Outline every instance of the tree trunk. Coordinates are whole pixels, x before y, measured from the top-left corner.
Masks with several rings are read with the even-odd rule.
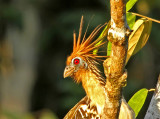
[[[159,119],[160,117],[160,109],[159,111],[160,107],[160,74],[158,80],[157,84],[156,89],[151,100],[150,104],[144,119]]]
[[[110,58],[106,59],[104,63],[104,69],[106,77],[106,83],[105,87],[106,91],[106,103],[104,109],[104,114],[103,118],[106,119],[118,119],[121,105],[122,97],[122,89],[126,84],[127,75],[127,71],[125,69],[125,65],[128,47],[128,39],[130,32],[130,30],[127,24],[126,17],[126,7],[125,0],[110,0],[111,14],[111,26],[108,31],[108,39],[112,44],[111,53]]]

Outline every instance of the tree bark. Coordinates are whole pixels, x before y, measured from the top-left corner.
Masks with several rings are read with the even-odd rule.
[[[125,63],[127,54],[128,46],[128,37],[130,33],[130,30],[127,24],[126,17],[126,13],[125,0],[110,0],[111,12],[111,26],[108,31],[108,39],[112,44],[112,48],[110,58],[106,59],[104,62],[104,69],[106,77],[106,87],[105,85],[106,93],[106,103],[104,109],[104,119],[118,119],[121,104],[122,94],[122,89],[126,84],[127,75],[127,71],[125,69]]]
[[[156,89],[151,100],[150,104],[144,119],[159,119],[160,117],[160,109],[159,111],[160,107],[160,74],[158,80],[157,84]]]

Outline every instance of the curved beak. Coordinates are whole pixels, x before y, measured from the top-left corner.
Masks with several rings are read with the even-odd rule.
[[[73,66],[66,66],[64,72],[63,76],[64,78],[68,77],[72,75],[75,69],[75,67]]]

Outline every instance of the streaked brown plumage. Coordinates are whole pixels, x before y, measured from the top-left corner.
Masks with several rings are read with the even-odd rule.
[[[71,55],[67,58],[66,67],[64,71],[64,78],[69,76],[73,78],[77,83],[82,82],[82,85],[86,93],[86,96],[76,105],[70,110],[64,118],[65,119],[100,119],[102,114],[103,114],[103,110],[105,103],[105,80],[102,76],[100,71],[97,67],[98,62],[96,61],[100,58],[105,57],[107,56],[99,56],[95,54],[93,54],[93,50],[102,46],[105,42],[103,42],[98,45],[96,45],[101,39],[99,38],[94,41],[93,40],[97,34],[103,26],[97,26],[89,36],[88,38],[84,38],[86,37],[86,31],[83,38],[81,42],[82,27],[83,21],[83,17],[82,15],[80,26],[78,40],[76,40],[76,35],[77,34],[73,33],[73,40],[74,38],[73,45],[73,51]]]

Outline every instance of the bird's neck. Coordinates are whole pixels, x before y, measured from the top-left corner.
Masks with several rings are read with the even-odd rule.
[[[87,95],[90,98],[91,102],[91,106],[97,106],[97,109],[100,114],[101,112],[105,102],[105,95],[104,91],[105,93],[104,85],[100,84],[103,83],[97,78],[101,78],[99,77],[97,77],[92,71],[86,70],[83,73],[81,70],[81,75],[79,75],[79,79],[80,77],[82,82],[83,88],[84,88]]]

